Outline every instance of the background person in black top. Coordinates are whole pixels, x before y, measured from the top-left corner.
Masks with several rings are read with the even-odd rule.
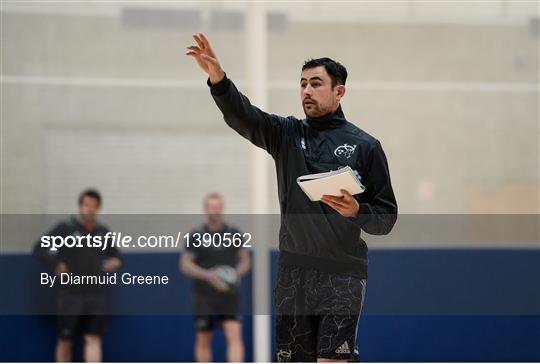
[[[68,362],[72,361],[71,347],[73,338],[79,334],[84,334],[84,360],[88,362],[98,362],[102,360],[102,347],[101,338],[105,332],[106,298],[106,292],[104,286],[78,285],[70,285],[66,284],[59,287],[57,304],[59,337],[57,343],[55,354],[57,362]],[[39,240],[34,246],[34,255],[43,263],[52,269],[58,276],[62,273],[72,273],[76,275],[99,275],[118,270],[122,264],[121,258],[118,250],[110,246],[105,249],[84,246],[71,248],[63,247],[59,248],[56,255],[51,255],[49,249],[41,247]],[[100,194],[95,190],[90,189],[82,192],[79,198],[79,215],[61,222],[45,235],[66,237],[71,236],[105,236],[109,229],[97,221],[97,215],[102,203]]]
[[[306,118],[286,117],[264,112],[250,103],[249,99],[239,91],[223,70],[206,37],[200,33],[193,36],[197,44],[187,47],[186,55],[194,57],[198,65],[208,76],[208,83],[213,98],[223,115],[225,122],[242,136],[268,152],[275,160],[281,215],[281,224],[279,238],[280,258],[277,285],[275,291],[276,327],[276,359],[280,361],[315,361],[360,360],[356,344],[357,323],[362,308],[367,276],[367,245],[361,237],[361,230],[371,234],[389,234],[397,218],[397,205],[391,184],[387,160],[379,141],[346,119],[340,104],[341,97],[345,96],[347,72],[344,66],[329,58],[312,59],[303,65],[299,85],[300,96]],[[353,196],[346,190],[341,190],[341,196],[324,196],[321,202],[310,201],[297,184],[296,179],[303,175],[334,170],[347,165],[357,172],[366,188],[364,193]]]
[[[240,238],[240,232],[235,228],[226,224],[223,220],[224,200],[219,194],[214,193],[207,196],[204,200],[203,205],[207,220],[201,227],[190,232],[192,242],[181,255],[180,266],[181,272],[194,279],[193,286],[193,302],[195,314],[196,341],[195,346],[195,359],[199,362],[208,362],[212,360],[211,341],[216,324],[221,324],[227,343],[227,360],[231,362],[241,362],[244,358],[240,309],[240,294],[238,285],[227,285],[219,276],[217,268],[221,266],[234,267],[235,274],[238,279],[250,270],[250,256],[248,250],[232,245],[228,247],[219,244],[207,246],[193,247],[193,240],[197,234],[221,235],[216,241],[224,241],[226,232],[230,238],[233,234]]]

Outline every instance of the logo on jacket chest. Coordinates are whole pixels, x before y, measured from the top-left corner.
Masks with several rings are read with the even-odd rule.
[[[334,155],[341,158],[349,159],[353,154],[357,146],[358,145],[350,145],[345,143],[345,144],[338,146],[334,151]]]

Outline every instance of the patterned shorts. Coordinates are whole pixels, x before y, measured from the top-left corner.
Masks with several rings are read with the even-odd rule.
[[[367,280],[349,275],[324,272],[316,269],[309,269],[282,265],[279,269],[277,286],[274,291],[275,297],[276,323],[276,361],[281,362],[312,362],[320,358],[353,361],[359,361],[359,355],[357,345],[357,333],[358,323],[364,299]]]

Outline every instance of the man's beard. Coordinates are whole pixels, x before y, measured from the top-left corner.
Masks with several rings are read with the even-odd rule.
[[[321,108],[320,104],[316,103],[312,104],[311,103],[311,107],[308,111],[305,104],[302,105],[306,117],[316,117],[323,116],[327,114],[326,110],[323,109],[325,108]]]

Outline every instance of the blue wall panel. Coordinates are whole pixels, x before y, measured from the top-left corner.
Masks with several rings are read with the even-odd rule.
[[[370,266],[364,314],[360,320],[359,343],[361,359],[365,361],[540,361],[540,286],[537,281],[540,274],[540,250],[481,249],[472,250],[425,249],[421,250],[371,250],[370,255]],[[111,361],[192,361],[194,339],[192,317],[188,315],[123,315],[110,317],[107,334],[104,338],[104,360]],[[0,361],[53,361],[55,337],[55,318],[51,316],[0,316]],[[175,307],[190,308],[189,295],[189,281],[181,276],[177,271],[178,254],[127,254],[125,258],[129,271],[168,274],[171,278],[171,284],[178,287],[178,292],[163,297],[158,289],[153,292],[153,298],[135,290],[119,287],[113,294],[114,305],[124,305],[146,299],[158,300],[166,312]],[[35,277],[42,268],[30,255],[5,255],[0,257],[3,292],[3,300],[10,296],[19,307],[31,305],[32,298],[21,284]],[[253,360],[251,316],[244,316],[244,336],[248,360]],[[216,360],[223,361],[225,357],[224,338],[220,333],[214,343]],[[244,305],[251,305],[251,276],[243,282]],[[278,253],[272,253],[273,278],[274,282]],[[54,294],[49,290],[47,299],[54,301]],[[80,359],[80,344],[75,359]],[[21,276],[12,272],[28,272]]]

